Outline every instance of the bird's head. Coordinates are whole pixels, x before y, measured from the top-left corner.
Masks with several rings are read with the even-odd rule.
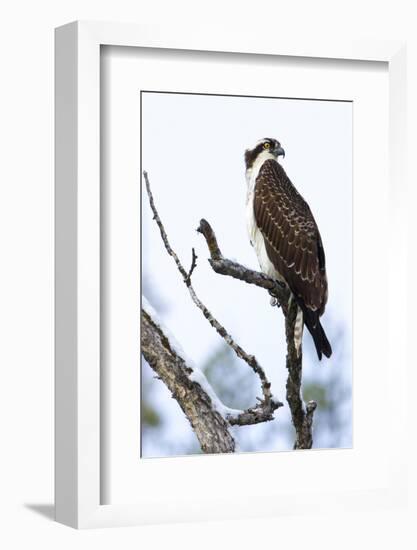
[[[268,158],[273,158],[278,159],[279,155],[285,157],[285,152],[280,143],[276,139],[270,138],[265,138],[257,142],[256,146],[252,149],[247,149],[245,152],[245,159],[246,169],[250,169],[253,165],[256,160],[261,154]]]

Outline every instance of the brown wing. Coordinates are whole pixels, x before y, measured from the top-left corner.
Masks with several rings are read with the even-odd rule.
[[[266,250],[269,258],[280,275],[284,278],[292,292],[309,310],[317,311],[319,315],[323,314],[327,298],[327,280],[325,268],[325,257],[320,234],[311,211],[307,204],[292,184],[281,165],[270,158],[263,164],[258,175],[255,186],[254,207],[255,220],[265,240]]]

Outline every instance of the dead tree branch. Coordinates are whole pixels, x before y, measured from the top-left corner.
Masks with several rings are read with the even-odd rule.
[[[275,411],[283,404],[274,398],[271,391],[271,385],[263,369],[258,362],[255,356],[245,352],[241,346],[236,343],[232,337],[213,315],[199,298],[194,289],[191,282],[191,277],[196,265],[196,256],[194,250],[192,256],[192,263],[189,272],[185,270],[177,255],[170,245],[166,231],[156,208],[147,173],[145,171],[143,174],[151,208],[155,222],[157,223],[166,251],[173,259],[180,273],[193,301],[216,331],[234,351],[237,356],[246,362],[260,379],[263,397],[256,406],[250,408],[235,415],[228,415],[227,419],[230,425],[246,425],[273,420]]]
[[[270,295],[277,299],[278,303],[286,310],[290,294],[289,290],[283,285],[260,272],[252,270],[230,259],[224,258],[218,245],[216,236],[209,223],[205,219],[201,219],[197,231],[204,236],[208,246],[210,254],[209,262],[214,271],[219,274],[230,276],[250,284],[255,285],[268,291]]]
[[[291,412],[292,419],[296,434],[294,445],[294,449],[311,449],[313,442],[312,432],[313,422],[313,416],[317,406],[316,401],[309,401],[305,407],[301,394],[302,380],[302,352],[301,347],[298,354],[294,342],[294,330],[297,313],[297,306],[295,301],[291,301],[289,306],[285,315],[285,326],[287,346],[286,366],[288,371],[288,376],[286,386],[286,396]]]
[[[196,249],[192,248],[192,260],[190,269],[187,275],[187,280],[190,282],[193,272],[197,265],[197,260],[198,258],[195,252],[195,250]]]
[[[235,442],[229,430],[229,425],[226,419],[213,408],[213,404],[210,398],[198,382],[192,381],[190,375],[193,371],[171,346],[170,342],[159,325],[154,321],[148,312],[142,309],[141,324],[141,347],[143,355],[151,367],[168,388],[190,422],[204,453],[231,453],[235,451]]]
[[[290,299],[291,295],[288,289],[276,281],[259,272],[249,269],[234,261],[224,258],[218,245],[214,231],[206,220],[202,219],[197,231],[203,234],[207,243],[210,255],[209,262],[215,272],[232,277],[267,290],[280,303],[285,319],[285,323],[287,350],[286,365],[288,372],[286,387],[286,397],[290,408],[292,419],[296,434],[294,449],[311,449],[313,442],[312,432],[314,412],[317,406],[316,402],[311,401],[305,406],[301,396],[302,376],[302,352],[300,348],[298,356],[294,342],[294,330],[297,312],[297,305]]]

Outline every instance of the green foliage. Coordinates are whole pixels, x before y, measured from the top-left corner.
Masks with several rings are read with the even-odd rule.
[[[326,386],[317,382],[311,382],[305,384],[303,388],[303,397],[305,402],[312,400],[317,401],[318,407],[322,410],[329,409],[330,403],[327,398],[327,390]]]
[[[258,378],[252,373],[247,364],[238,358],[230,347],[226,344],[222,342],[213,352],[202,366],[202,370],[220,399],[224,404],[232,408],[244,409],[252,405],[254,400],[254,384],[259,384]]]
[[[142,420],[144,427],[153,428],[158,427],[161,423],[161,417],[154,408],[145,402],[142,407]]]

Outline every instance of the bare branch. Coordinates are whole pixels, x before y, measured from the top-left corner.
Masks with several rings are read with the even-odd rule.
[[[187,273],[177,255],[170,245],[166,231],[156,208],[149,181],[148,175],[145,170],[143,174],[151,208],[153,213],[154,218],[159,228],[162,240],[169,255],[173,258],[193,301],[216,331],[234,351],[238,357],[244,360],[260,378],[263,398],[259,405],[248,410],[236,417],[228,417],[229,423],[236,425],[252,424],[273,419],[273,412],[283,405],[282,403],[275,399],[271,392],[271,385],[263,369],[259,364],[254,355],[249,355],[236,343],[232,337],[213,315],[198,297],[191,283],[191,275],[194,268],[193,263],[189,273]],[[214,238],[213,251],[217,246]]]
[[[283,404],[276,400],[270,400],[269,402],[261,401],[260,402],[259,406],[242,411],[240,414],[234,415],[227,415],[226,417],[230,425],[243,426],[248,425],[252,425],[273,420],[274,420],[274,414],[275,410],[283,406]]]
[[[145,309],[142,309],[141,322],[141,350],[148,363],[169,389],[190,422],[204,453],[231,453],[235,451],[235,442],[230,432],[228,422],[214,408],[210,398],[198,382],[192,381],[190,377],[192,370],[171,346],[169,340],[160,327]]]
[[[195,250],[196,249],[192,248],[192,261],[190,269],[187,275],[187,280],[190,281],[191,279],[192,274],[197,265],[197,258],[198,258],[195,252]]]
[[[216,236],[209,223],[205,219],[201,219],[200,224],[197,230],[204,236],[208,246],[210,254],[209,262],[211,266],[216,273],[232,277],[267,290],[285,308],[290,296],[290,293],[286,286],[275,280],[270,278],[264,274],[250,269],[234,261],[224,258],[218,245]]]
[[[294,449],[311,449],[313,442],[312,430],[314,412],[317,406],[316,402],[311,401],[305,406],[301,395],[302,377],[302,350],[301,347],[297,355],[294,338],[294,331],[297,314],[297,304],[291,299],[285,319],[285,324],[287,347],[286,365],[288,372],[288,376],[286,386],[286,396],[291,412],[293,424],[296,432],[296,436],[294,444]]]
[[[180,261],[177,255],[171,247],[169,243],[168,237],[164,227],[157,211],[154,201],[150,186],[148,175],[146,171],[144,171],[143,174],[145,181],[147,191],[151,208],[153,213],[154,218],[153,218],[156,222],[160,231],[161,237],[168,253],[174,260],[176,264],[178,269],[183,277],[185,283],[186,283],[188,287],[191,283],[190,283],[188,274],[185,270]]]
[[[261,273],[247,268],[238,263],[223,257],[214,232],[207,220],[202,219],[197,231],[203,234],[207,243],[210,255],[209,263],[216,273],[232,277],[268,290],[269,294],[275,298],[281,306],[285,319],[287,348],[286,365],[288,372],[288,377],[286,385],[286,394],[296,434],[294,449],[308,449],[312,447],[313,441],[312,433],[313,417],[317,404],[312,400],[305,406],[301,396],[302,374],[302,350],[300,349],[298,355],[294,342],[294,331],[297,313],[297,304],[291,300],[291,293],[285,286]]]

